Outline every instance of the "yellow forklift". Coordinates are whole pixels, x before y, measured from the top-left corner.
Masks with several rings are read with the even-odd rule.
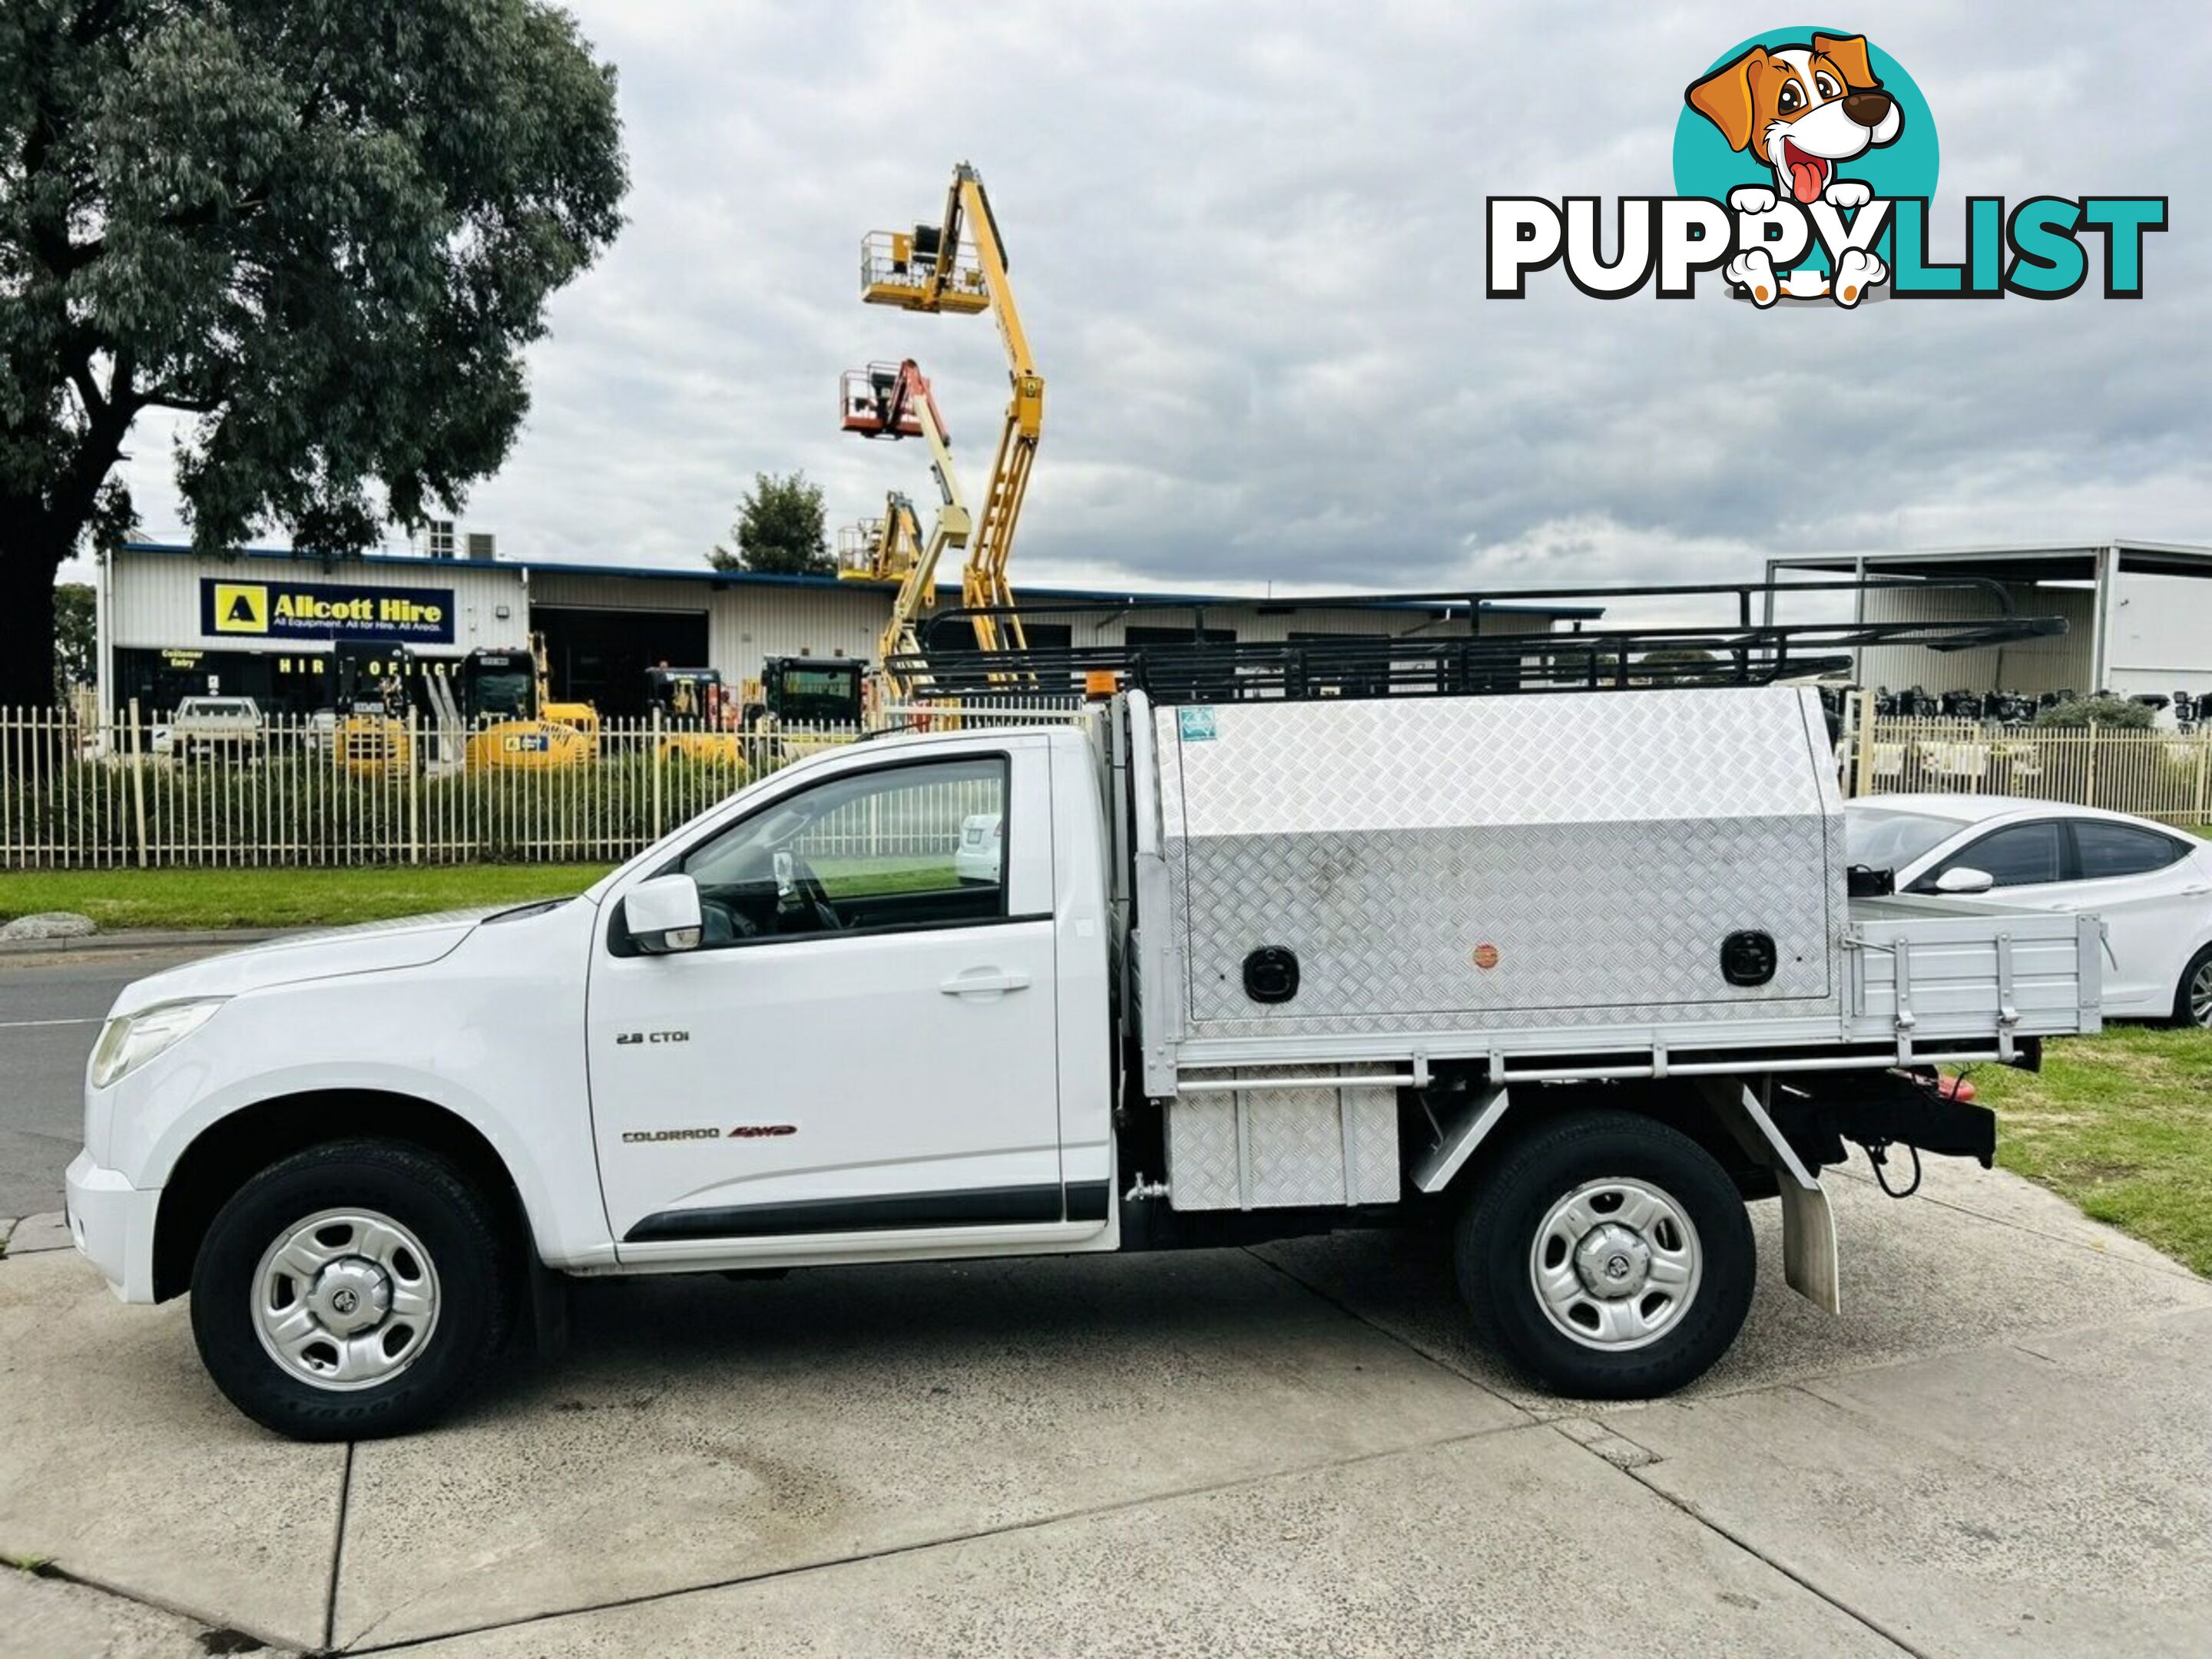
[[[736,766],[741,769],[736,781],[744,782],[744,757],[738,700],[731,695],[718,671],[708,667],[681,668],[657,665],[644,672],[644,694],[647,709],[659,716],[663,726],[657,743],[660,757]]]
[[[313,724],[327,732],[327,746],[336,769],[356,775],[370,776],[406,771],[416,759],[407,716],[410,701],[410,680],[422,672],[404,646],[339,640],[331,645],[331,703]]]

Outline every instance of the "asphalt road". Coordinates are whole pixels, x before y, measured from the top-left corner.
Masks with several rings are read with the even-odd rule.
[[[33,1215],[62,1208],[64,1170],[82,1146],[81,1079],[101,1021],[122,987],[136,979],[211,952],[201,947],[185,951],[88,951],[0,957],[0,1218]]]

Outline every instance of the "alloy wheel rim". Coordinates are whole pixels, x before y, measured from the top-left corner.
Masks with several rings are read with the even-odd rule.
[[[2212,1028],[2212,959],[2208,959],[2198,966],[2189,988],[2189,1011],[2193,1023],[2201,1027]]]
[[[1582,1183],[1551,1206],[1535,1231],[1529,1250],[1529,1280],[1538,1304],[1554,1328],[1581,1346],[1606,1352],[1628,1352],[1659,1340],[1680,1324],[1702,1283],[1703,1252],[1698,1232],[1685,1207],[1662,1187],[1640,1178],[1614,1177]]]
[[[256,1334],[267,1354],[288,1376],[320,1389],[347,1393],[386,1383],[411,1365],[428,1347],[438,1321],[441,1294],[434,1261],[417,1236],[403,1224],[379,1212],[335,1208],[308,1216],[277,1237],[262,1257],[248,1292]]]

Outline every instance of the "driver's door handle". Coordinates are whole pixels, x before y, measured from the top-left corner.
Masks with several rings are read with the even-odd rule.
[[[940,983],[940,991],[946,995],[957,996],[981,994],[995,994],[1027,988],[1030,983],[1030,976],[1024,973],[987,968],[969,970]]]

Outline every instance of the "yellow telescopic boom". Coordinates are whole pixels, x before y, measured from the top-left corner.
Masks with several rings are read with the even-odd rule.
[[[863,241],[863,299],[913,311],[972,313],[989,307],[995,314],[1008,360],[1011,394],[982,507],[963,570],[963,604],[981,611],[1011,612],[1014,599],[1006,573],[1043,419],[1044,380],[1036,371],[1012,290],[1006,252],[981,176],[965,162],[956,167],[941,226],[917,225],[911,233],[876,232]],[[974,622],[977,647],[987,651],[1027,646],[1018,617],[978,614]]]

